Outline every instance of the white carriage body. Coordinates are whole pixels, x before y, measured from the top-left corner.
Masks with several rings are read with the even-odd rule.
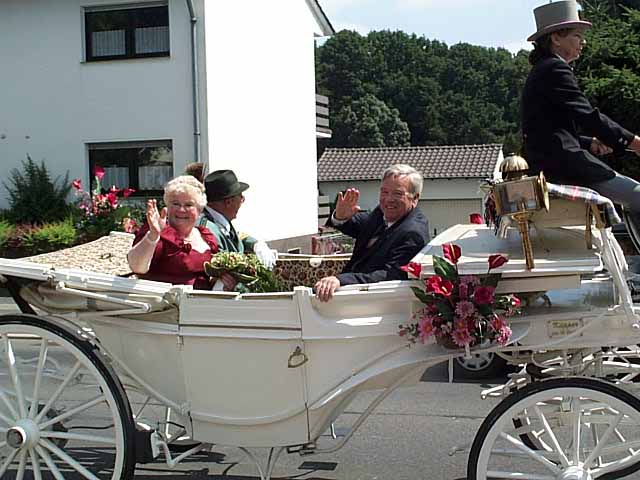
[[[400,324],[406,324],[419,304],[411,291],[412,281],[387,282],[342,288],[329,303],[320,303],[307,287],[298,287],[292,292],[265,294],[245,294],[199,291],[186,287],[57,268],[4,258],[0,263],[0,275],[40,281],[24,292],[27,302],[52,315],[62,316],[76,325],[89,324],[102,348],[112,358],[118,371],[131,378],[146,391],[183,417],[188,433],[198,441],[247,447],[263,447],[304,445],[314,442],[360,391],[409,385],[418,381],[425,369],[465,351],[453,352],[435,344],[409,345],[398,333]],[[603,270],[603,262],[598,249],[585,249],[583,234],[571,228],[550,230],[533,239],[537,267],[530,271],[526,269],[518,235],[498,240],[486,226],[459,225],[438,236],[416,258],[428,276],[433,254],[441,254],[440,244],[454,242],[462,247],[460,273],[485,274],[488,256],[495,253],[509,253],[510,261],[498,270],[502,275],[499,291],[514,293],[554,290],[553,307],[535,307],[512,321],[514,343],[506,349],[536,348],[595,347],[640,341],[624,310],[608,308],[617,298],[610,279],[583,279]]]

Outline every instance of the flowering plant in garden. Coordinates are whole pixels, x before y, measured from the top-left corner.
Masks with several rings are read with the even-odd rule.
[[[400,326],[399,334],[413,343],[418,342],[424,343],[433,337],[442,345],[453,348],[468,348],[487,342],[496,342],[502,345],[508,344],[512,333],[505,318],[519,312],[520,301],[515,295],[499,295],[494,292],[501,275],[490,272],[508,262],[507,256],[497,254],[489,256],[487,274],[481,277],[476,275],[458,275],[458,261],[461,255],[460,247],[453,244],[443,244],[444,258],[434,255],[433,259],[435,275],[425,280],[424,288],[412,287],[415,295],[425,306],[413,315],[415,322]],[[402,269],[416,276],[420,275],[421,265],[412,262]]]
[[[102,193],[101,181],[105,174],[104,168],[98,166],[94,170],[95,187],[90,193],[82,189],[82,184],[80,179],[73,180],[72,184],[78,198],[77,205],[82,214],[78,227],[82,231],[89,237],[94,238],[109,234],[112,230],[134,233],[139,227],[136,222],[131,216],[130,208],[119,204],[119,194],[124,198],[129,197],[135,190],[130,188],[120,189],[113,186],[106,193]]]

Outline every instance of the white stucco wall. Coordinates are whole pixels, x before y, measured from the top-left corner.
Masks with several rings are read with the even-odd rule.
[[[2,72],[0,78],[0,175],[4,180],[12,168],[19,166],[29,153],[35,161],[44,160],[53,177],[64,174],[68,170],[71,178],[81,177],[86,185],[89,178],[86,143],[140,140],[168,139],[173,141],[174,172],[180,172],[185,163],[194,160],[190,55],[190,24],[185,1],[169,0],[171,56],[159,58],[84,62],[83,7],[128,3],[120,1],[88,0],[1,0],[0,5],[0,56]],[[0,208],[7,207],[6,191],[0,187]],[[195,0],[200,10],[203,0]]]
[[[232,168],[241,180],[250,184],[250,188],[245,194],[246,200],[236,221],[238,228],[266,240],[309,234],[317,230],[317,192],[315,114],[314,31],[310,10],[304,1],[268,2],[261,0],[236,0],[232,2],[206,2],[207,106],[209,113],[209,170]],[[242,22],[230,22],[228,18],[241,18]]]
[[[466,223],[469,213],[482,212],[482,200],[483,196],[479,189],[480,179],[443,179],[431,180],[425,179],[419,205],[430,221],[430,234],[434,235],[434,230],[438,233],[449,227],[458,223]],[[371,210],[378,205],[378,201],[380,181],[358,181],[356,182],[320,182],[320,190],[322,194],[329,196],[331,202],[333,203],[338,192],[350,187],[357,188],[360,192],[359,206],[363,209]]]
[[[481,199],[483,196],[479,189],[480,179],[441,179],[433,180],[425,179],[421,196],[421,200],[473,199]],[[378,200],[380,181],[374,181],[334,182],[320,182],[319,186],[321,194],[328,195],[333,203],[337,193],[351,187],[357,188],[360,192],[360,206],[365,209],[369,209],[373,208],[378,204]]]

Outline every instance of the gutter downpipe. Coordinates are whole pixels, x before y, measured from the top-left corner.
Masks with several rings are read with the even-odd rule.
[[[192,76],[193,100],[194,148],[194,162],[201,162],[201,142],[200,119],[199,90],[198,46],[197,41],[197,25],[198,19],[194,10],[193,0],[186,0],[186,4],[189,11],[191,26],[191,58]],[[205,171],[207,170],[205,165]]]

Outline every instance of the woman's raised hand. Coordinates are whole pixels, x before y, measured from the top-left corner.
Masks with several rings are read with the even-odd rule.
[[[157,204],[155,199],[151,199],[147,201],[147,210],[146,214],[150,232],[151,240],[155,241],[159,237],[161,232],[167,226],[167,208],[165,207],[159,212],[157,208]]]
[[[343,193],[339,192],[334,213],[336,220],[343,221],[349,220],[354,215],[360,211],[360,207],[357,205],[358,203],[360,192],[354,188],[349,188]]]

